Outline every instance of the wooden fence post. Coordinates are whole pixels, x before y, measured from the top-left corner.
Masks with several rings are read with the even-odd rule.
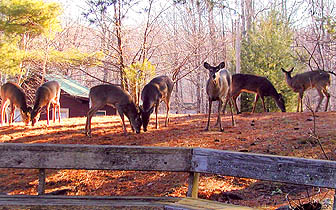
[[[333,190],[335,190],[334,193],[333,206],[332,210],[336,210],[336,189]]]
[[[39,176],[38,191],[38,195],[42,195],[45,194],[45,178],[46,174],[45,173],[45,169],[39,169],[39,174],[38,178]]]
[[[191,172],[189,173],[188,186],[188,190],[187,195],[188,197],[197,198],[198,196],[198,186],[200,173],[195,172]]]

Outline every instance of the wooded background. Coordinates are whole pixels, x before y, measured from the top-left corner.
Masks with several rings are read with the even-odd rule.
[[[209,72],[203,67],[204,60],[215,66],[224,60],[227,69],[234,73],[248,73],[265,76],[271,81],[277,90],[285,96],[287,111],[296,111],[297,95],[286,84],[281,68],[289,69],[295,67],[294,74],[319,69],[330,71],[335,70],[336,38],[336,2],[332,0],[277,0],[273,1],[237,0],[227,1],[205,0],[169,0],[165,1],[155,0],[96,0],[76,1],[2,0],[0,4],[0,62],[1,84],[10,80],[21,84],[38,77],[37,83],[43,83],[45,75],[51,73],[62,74],[78,81],[89,88],[104,82],[121,85],[131,93],[137,103],[141,103],[139,98],[142,87],[156,75],[168,75],[176,82],[172,99],[172,113],[203,113],[207,111],[208,102],[205,87]],[[254,97],[250,94],[242,94],[242,111],[250,111]],[[336,110],[335,89],[335,76],[332,76],[331,97],[331,110]],[[267,99],[269,111],[280,111],[271,99]],[[314,90],[306,93],[313,102],[317,95]]]

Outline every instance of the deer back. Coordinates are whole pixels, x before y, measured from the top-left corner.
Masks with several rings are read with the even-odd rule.
[[[7,100],[9,100],[15,107],[19,108],[25,112],[27,112],[28,109],[27,104],[26,95],[21,87],[16,84],[11,82],[8,82],[1,86],[1,93],[2,103],[3,103]]]
[[[155,104],[160,102],[161,100],[165,100],[170,98],[173,88],[173,83],[171,79],[167,76],[158,76],[150,81],[143,89],[141,95],[141,99],[143,103],[143,111],[146,112],[151,112],[154,107]]]
[[[305,88],[305,89],[314,88],[318,88],[325,87],[330,85],[330,74],[326,72],[322,71],[310,71],[294,76],[293,78],[294,82],[297,77],[299,79],[296,79],[300,81],[309,80],[304,82]]]
[[[90,89],[89,96],[90,104],[90,108],[98,107],[102,107],[106,105],[110,105],[116,108],[120,112],[121,110],[123,114],[125,114],[130,121],[133,128],[138,132],[139,132],[142,124],[140,111],[132,99],[129,93],[121,88],[121,87],[117,85],[104,84],[102,85],[98,85]]]
[[[328,72],[322,71],[310,71],[298,74],[297,74],[293,77],[292,78],[291,74],[294,68],[293,68],[289,71],[285,71],[283,68],[282,70],[285,74],[287,83],[293,90],[295,92],[302,92],[308,89],[313,88],[317,88],[319,89],[330,85],[330,75]]]
[[[115,107],[120,105],[122,106],[134,103],[131,97],[127,92],[116,85],[112,85],[104,84],[102,85],[98,85],[94,87],[91,88],[90,91],[89,95],[91,106],[94,106],[102,104],[106,105],[111,105]]]
[[[237,94],[241,92],[257,93],[261,95],[262,96],[271,96],[278,97],[278,93],[272,83],[265,77],[249,74],[236,74],[232,75],[232,93]]]
[[[8,82],[1,86],[1,93],[2,103],[5,103],[5,101],[9,100],[11,104],[20,109],[21,116],[23,121],[27,126],[29,122],[31,116],[31,107],[27,106],[26,94],[24,92],[22,88],[15,83],[11,82]]]
[[[36,93],[34,106],[33,111],[36,111],[40,109],[44,106],[45,106],[51,102],[56,102],[54,101],[58,98],[59,100],[60,90],[60,86],[58,82],[56,81],[48,81],[40,86],[37,90]]]

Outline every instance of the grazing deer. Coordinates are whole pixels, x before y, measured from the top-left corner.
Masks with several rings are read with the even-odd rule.
[[[280,108],[282,112],[286,112],[285,106],[285,102],[282,95],[278,93],[270,81],[265,77],[258,76],[249,74],[235,74],[233,75],[232,76],[232,84],[231,97],[232,97],[237,114],[241,113],[238,108],[236,101],[237,97],[243,92],[253,93],[256,94],[252,111],[252,113],[254,113],[258,99],[261,98],[262,103],[264,110],[266,113],[266,109],[264,101],[264,97],[269,96],[271,96],[274,100],[279,108]]]
[[[142,108],[142,112],[143,128],[146,133],[147,129],[147,128],[149,121],[150,116],[154,109],[155,107],[156,121],[156,130],[158,127],[158,108],[161,101],[164,101],[166,105],[166,113],[165,126],[168,126],[169,117],[170,99],[174,84],[170,78],[166,76],[158,76],[150,81],[143,89],[141,94],[141,98],[143,103]]]
[[[49,110],[51,103],[53,106],[53,122],[55,122],[56,116],[56,107],[57,109],[59,123],[60,121],[60,101],[59,103],[61,89],[59,83],[56,81],[48,81],[40,86],[37,90],[36,93],[34,106],[31,115],[32,126],[34,126],[37,121],[39,120],[41,111],[44,106],[46,106],[47,114],[47,125],[49,125]]]
[[[220,131],[224,131],[223,130],[221,123],[221,112],[223,104],[225,104],[229,101],[231,108],[230,96],[230,92],[232,80],[232,76],[231,76],[230,72],[225,69],[222,69],[225,67],[225,63],[223,62],[218,65],[219,66],[214,67],[205,62],[204,67],[209,70],[209,78],[207,82],[206,89],[207,95],[208,93],[209,105],[209,109],[208,120],[207,125],[205,130],[209,130],[210,119],[212,104],[213,101],[219,101],[218,111],[217,124],[219,124]],[[232,124],[234,124],[233,117],[232,108],[231,110],[232,120]]]
[[[302,101],[304,93],[307,89],[315,88],[317,91],[320,97],[318,104],[315,110],[315,112],[317,112],[322,102],[323,98],[323,93],[327,99],[325,107],[326,112],[328,107],[330,96],[328,92],[328,86],[330,86],[330,75],[328,72],[324,71],[311,71],[298,74],[293,77],[291,75],[294,69],[294,66],[290,71],[286,71],[286,70],[282,68],[283,73],[284,72],[287,84],[294,92],[298,92],[299,93],[298,97],[297,112],[299,112],[299,106],[300,108],[300,112],[303,112],[303,108]]]
[[[132,129],[136,131],[136,133],[140,133],[141,125],[142,125],[141,114],[139,108],[135,104],[132,99],[132,98],[128,92],[124,90],[120,87],[116,85],[102,84],[104,85],[99,85],[91,88],[89,94],[90,108],[87,114],[86,126],[85,127],[85,132],[87,136],[91,137],[91,120],[93,116],[98,110],[102,108],[106,105],[110,105],[114,106],[117,110],[121,118],[122,122],[123,131],[126,136],[127,132],[124,120],[124,114],[129,119]]]
[[[26,126],[30,122],[31,107],[28,107],[26,101],[26,96],[22,88],[16,84],[11,82],[8,82],[1,86],[1,96],[2,100],[1,113],[1,124],[2,126],[5,121],[5,111],[8,106],[10,106],[11,111],[9,120],[8,121],[10,126],[13,120],[15,108],[19,108],[22,119]]]

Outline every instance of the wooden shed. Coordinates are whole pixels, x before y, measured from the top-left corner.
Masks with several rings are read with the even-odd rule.
[[[61,104],[61,118],[83,117],[86,116],[89,109],[89,88],[86,87],[80,84],[76,81],[61,75],[50,74],[45,76],[45,80],[50,81],[54,80],[60,83],[61,89],[60,106]],[[95,114],[97,115],[116,115],[116,109],[110,106],[106,106]],[[43,108],[40,119],[45,121],[46,117],[46,108]],[[50,111],[50,120],[52,116],[52,105]]]

